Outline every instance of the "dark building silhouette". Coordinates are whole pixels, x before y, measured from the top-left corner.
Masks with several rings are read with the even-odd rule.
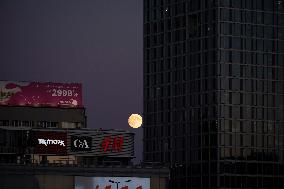
[[[171,188],[205,189],[212,188],[280,188],[284,185],[283,147],[284,135],[284,28],[284,0],[144,0],[144,150],[143,157],[145,162],[163,162],[170,165],[171,171]]]

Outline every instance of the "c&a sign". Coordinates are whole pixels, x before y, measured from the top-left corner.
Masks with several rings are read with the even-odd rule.
[[[71,151],[91,151],[92,149],[92,138],[90,137],[85,137],[87,136],[82,137],[76,136],[71,136]]]

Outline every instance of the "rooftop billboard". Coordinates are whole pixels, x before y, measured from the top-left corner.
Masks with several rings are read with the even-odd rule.
[[[59,107],[83,107],[82,100],[82,85],[77,83],[55,83],[47,82],[49,83],[29,82],[24,82],[4,81],[0,81],[0,105],[9,106],[36,106]]]
[[[127,177],[86,177],[76,176],[75,179],[75,189],[150,189],[150,178]]]

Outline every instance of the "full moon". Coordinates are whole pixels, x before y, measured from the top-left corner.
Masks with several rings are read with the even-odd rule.
[[[139,128],[142,124],[142,117],[138,114],[132,114],[128,119],[128,123],[130,127],[135,128]]]

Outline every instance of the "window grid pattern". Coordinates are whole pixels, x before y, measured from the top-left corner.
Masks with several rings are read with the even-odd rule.
[[[284,72],[283,64],[284,60],[284,23],[283,10],[284,6],[283,1],[269,0],[144,0],[144,154],[144,161],[169,163],[173,178],[172,187],[177,188],[184,186],[191,188],[274,188],[281,186],[284,174],[283,159],[283,138]]]

